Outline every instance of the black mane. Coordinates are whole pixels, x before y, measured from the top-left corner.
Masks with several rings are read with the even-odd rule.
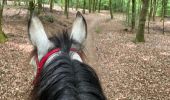
[[[37,84],[35,84],[32,94],[33,95],[32,99],[35,100],[106,100],[106,99],[103,93],[98,77],[93,69],[89,66],[76,60],[72,60],[69,56],[69,51],[71,46],[73,42],[67,33],[63,33],[65,34],[61,34],[57,39],[57,37],[49,39],[53,42],[55,42],[56,46],[61,48],[61,55],[56,57],[46,66],[44,66],[39,78]]]

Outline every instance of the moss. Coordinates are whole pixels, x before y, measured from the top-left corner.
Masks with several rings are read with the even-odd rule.
[[[0,43],[3,43],[7,41],[7,37],[4,33],[0,33]]]

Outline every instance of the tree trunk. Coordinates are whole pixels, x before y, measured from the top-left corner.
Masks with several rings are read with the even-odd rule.
[[[155,18],[157,10],[157,3],[158,1],[157,0],[153,0],[153,9],[152,20],[155,21]]]
[[[4,5],[7,5],[7,0],[5,0]]]
[[[65,8],[64,13],[68,19],[68,2],[67,1],[69,0],[65,0]]]
[[[96,0],[95,11],[97,10],[98,4],[98,0]]]
[[[31,17],[35,7],[34,5],[34,1],[32,0],[33,1],[29,1],[29,4],[30,16]]]
[[[150,9],[148,13],[149,13],[148,20],[148,35],[150,32],[150,21],[152,17],[153,9],[153,0],[150,0]]]
[[[91,6],[92,0],[89,0],[89,13],[91,13]]]
[[[164,33],[165,28],[165,18],[167,5],[167,0],[162,0],[162,19],[163,23],[162,21],[163,29],[163,35],[165,32]]]
[[[63,11],[63,0],[59,1],[61,2],[61,8]]]
[[[136,13],[136,0],[132,0],[132,18],[131,22],[132,26],[131,25],[132,31],[133,32],[135,28]]]
[[[99,0],[98,12],[99,13],[100,13],[101,5],[101,0]]]
[[[112,6],[112,0],[109,0],[109,5],[110,11],[111,19],[113,19],[113,15]]]
[[[73,11],[73,5],[74,7],[73,1],[74,0],[70,0],[70,5]]]
[[[42,0],[38,0],[38,13],[39,15],[42,9]]]
[[[145,42],[144,35],[145,25],[147,13],[148,12],[149,2],[151,0],[142,0],[142,9],[140,13],[139,21],[138,30],[136,36],[135,42]]]
[[[130,19],[130,10],[129,12],[130,8],[130,1],[132,0],[128,0],[126,8],[126,14],[127,12],[126,16],[126,20],[129,27]]]
[[[92,2],[93,8],[92,6],[93,10],[92,8],[94,14],[95,11],[96,1],[97,0],[93,0],[93,4]]]
[[[83,14],[85,14],[86,2],[86,0],[83,0]]]
[[[2,29],[2,23],[3,13],[3,9],[5,1],[6,0],[3,0],[1,5],[1,1],[0,4],[0,43],[5,42],[7,38]]]
[[[50,12],[53,12],[53,6],[54,0],[50,0]]]
[[[153,6],[154,8],[153,3],[154,0],[150,0],[150,6],[149,17],[149,21],[153,16],[152,17],[153,14]]]
[[[69,15],[69,12],[70,2],[71,1],[67,0],[67,11]],[[67,18],[68,18],[68,17],[67,16]]]
[[[78,10],[79,6],[79,0],[77,0],[76,3],[76,12]]]

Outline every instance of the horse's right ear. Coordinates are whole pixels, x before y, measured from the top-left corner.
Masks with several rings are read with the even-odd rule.
[[[71,38],[77,42],[81,44],[84,42],[87,37],[87,24],[85,19],[82,14],[78,11],[76,15],[76,18],[73,24],[71,35]]]

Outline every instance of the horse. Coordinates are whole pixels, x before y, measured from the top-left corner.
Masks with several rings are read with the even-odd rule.
[[[28,33],[30,41],[34,48],[34,53],[32,56],[31,64],[35,67],[35,77],[33,83],[33,88],[31,94],[31,99],[34,100],[106,100],[106,98],[104,94],[98,77],[94,69],[88,65],[84,63],[82,58],[81,55],[83,51],[84,47],[84,43],[87,38],[87,24],[85,19],[81,13],[77,12],[75,20],[74,20],[72,28],[71,33],[64,31],[55,36],[48,38],[41,21],[40,20],[37,16],[33,14],[29,20],[28,25]]]

